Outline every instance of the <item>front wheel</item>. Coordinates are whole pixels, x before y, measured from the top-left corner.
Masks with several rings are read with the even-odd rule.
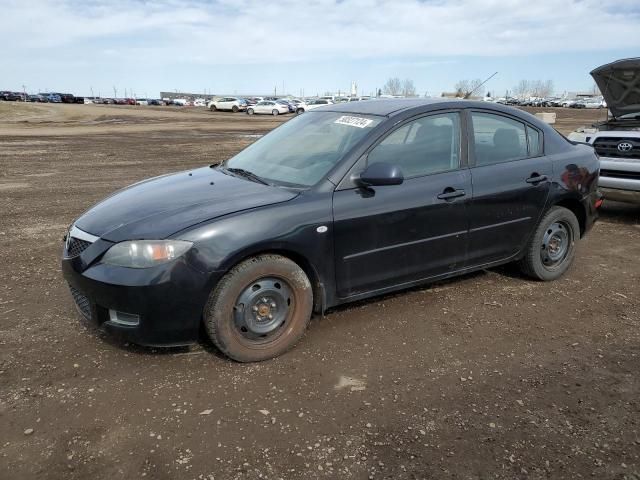
[[[211,105],[210,107],[210,111],[214,112],[217,111],[217,107],[215,105]]]
[[[210,338],[220,351],[232,359],[241,362],[249,362],[260,361],[275,357],[287,351],[303,336],[311,317],[313,302],[313,296],[310,282],[304,271],[294,262],[287,258],[277,255],[259,255],[240,263],[225,275],[211,294],[204,312],[204,323]]]
[[[252,108],[248,108],[250,109],[247,109],[247,113],[248,115],[252,115],[254,114],[254,110]]]
[[[235,105],[232,106],[232,111],[233,113],[237,113],[239,111],[239,107]]]
[[[297,115],[298,114],[304,113],[305,110],[302,108],[298,108],[296,111]]]
[[[519,265],[523,273],[535,279],[546,281],[554,280],[562,276],[569,268],[575,255],[575,245],[580,236],[580,228],[579,223],[574,213],[563,207],[557,206],[551,208],[540,221],[526,249],[525,256],[520,260]]]
[[[275,110],[272,110],[272,115],[275,116],[279,115],[279,111],[277,109],[273,109]]]

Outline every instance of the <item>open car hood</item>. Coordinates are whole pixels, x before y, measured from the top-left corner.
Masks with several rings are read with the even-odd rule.
[[[640,58],[630,58],[616,61],[599,67],[590,72],[601,92],[613,116],[617,118],[623,115],[636,113],[640,114]]]

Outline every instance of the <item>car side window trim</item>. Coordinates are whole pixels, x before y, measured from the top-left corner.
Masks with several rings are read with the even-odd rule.
[[[464,112],[467,118],[465,123],[467,131],[468,165],[471,168],[478,168],[492,166],[541,157],[545,155],[543,146],[544,142],[543,132],[538,128],[518,117],[504,112],[474,108],[467,108]],[[527,155],[525,156],[511,158],[507,160],[494,162],[477,166],[477,159],[475,147],[475,133],[473,125],[473,113],[487,114],[496,116],[520,123],[524,126],[525,133],[527,144]],[[536,130],[539,135],[539,144],[540,154],[533,156],[530,155],[529,133],[527,127]]]
[[[535,127],[530,124],[525,122],[527,139],[527,147],[529,155],[527,158],[537,158],[545,155],[544,150],[544,134],[539,128]],[[535,130],[538,134],[538,149],[539,153],[536,155],[531,155],[531,144],[529,136],[529,129]]]
[[[459,119],[460,136],[458,148],[458,167],[448,170],[405,177],[406,180],[427,177],[444,173],[448,173],[468,168],[468,142],[467,123],[464,117],[464,109],[447,109],[445,110],[440,110],[425,112],[406,118],[393,125],[375,140],[358,159],[339,183],[335,190],[345,190],[359,188],[352,181],[353,175],[363,170],[370,152],[391,135],[408,124],[422,118],[454,113],[458,115]]]

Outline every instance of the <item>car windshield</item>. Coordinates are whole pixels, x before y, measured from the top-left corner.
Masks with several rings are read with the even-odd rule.
[[[382,121],[381,117],[331,112],[308,112],[289,121],[257,141],[224,163],[222,168],[234,168],[246,170],[260,177],[267,182],[287,186],[309,187],[319,182],[341,159],[356,143]]]

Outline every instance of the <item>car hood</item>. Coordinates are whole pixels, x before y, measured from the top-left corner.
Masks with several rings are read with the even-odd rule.
[[[114,242],[138,239],[163,239],[196,224],[225,215],[253,208],[287,201],[297,196],[295,192],[254,182],[228,175],[214,168],[206,167],[198,169],[154,178],[137,183],[117,192],[94,206],[82,215],[75,223],[77,227],[86,232]]]
[[[602,94],[612,115],[616,118],[627,114],[640,113],[640,58],[631,58],[616,61],[599,67],[590,72]]]

